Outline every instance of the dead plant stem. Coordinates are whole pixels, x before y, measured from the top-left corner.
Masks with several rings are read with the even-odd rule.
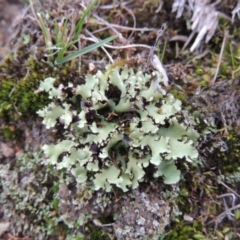
[[[222,44],[220,53],[218,63],[215,74],[211,82],[211,85],[215,85],[214,84],[218,75],[221,63],[221,62],[223,55],[226,43],[227,38],[229,34],[228,30],[225,30],[224,32],[224,36]]]

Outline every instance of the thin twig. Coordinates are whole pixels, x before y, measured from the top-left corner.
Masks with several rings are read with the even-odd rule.
[[[223,194],[219,196],[216,197],[219,198],[223,198],[223,202],[226,213],[227,216],[229,220],[233,220],[232,219],[233,214],[230,212],[229,213],[229,208],[227,203],[225,197],[227,197],[231,196],[233,199],[232,198],[232,203],[231,207],[235,206],[234,205],[235,199],[235,195],[231,193],[225,193],[227,194]]]
[[[155,13],[159,13],[161,10],[163,5],[163,1],[160,1],[159,5],[156,11],[155,12]]]
[[[185,50],[185,49],[188,45],[192,39],[195,34],[196,34],[196,30],[193,30],[185,43],[181,50],[181,52]]]
[[[127,8],[126,6],[122,7],[132,16],[133,20],[133,28],[136,28],[136,18],[132,10]],[[128,39],[131,39],[132,35],[133,37],[134,32],[132,31],[133,32],[129,35]]]
[[[224,36],[221,49],[219,57],[219,59],[215,74],[211,82],[211,84],[212,86],[215,82],[220,68],[221,62],[223,55],[226,43],[227,38],[229,34],[228,30],[225,30],[224,32]]]
[[[122,37],[119,39],[124,39],[126,42],[126,40],[122,35],[122,34],[115,29],[113,25],[112,27],[112,24],[110,24],[106,21],[95,14],[93,14],[94,17],[99,21],[100,21],[110,28],[114,33]],[[99,22],[98,23],[99,25]]]
[[[111,56],[105,48],[103,45],[102,47],[101,47],[104,52],[105,52],[109,59],[112,64],[113,62],[113,60]],[[97,42],[99,41],[91,32],[86,29],[85,31]]]
[[[217,219],[212,220],[206,224],[208,225],[213,224],[211,223],[215,222],[214,231],[214,235],[216,232],[216,231],[218,223],[222,223],[221,222],[227,215],[228,217],[230,212],[231,214],[231,211],[235,210],[239,208],[240,208],[240,204],[234,206],[230,208],[229,208],[222,213],[215,218]]]
[[[176,35],[172,37],[171,37],[169,41],[177,41],[186,42],[188,39],[188,37],[183,35]]]
[[[235,191],[229,187],[224,183],[220,180],[218,178],[218,183],[219,183],[221,184],[225,187],[230,191],[240,198],[240,195]]]
[[[209,53],[209,49],[207,47],[203,52],[195,56],[188,59],[186,65],[190,64],[190,63],[195,61],[196,60],[200,59],[204,57]]]
[[[123,26],[115,24],[112,24],[107,22],[95,14],[93,14],[93,18],[94,16],[98,21],[99,19],[98,25],[105,25],[107,26],[116,28],[124,30],[136,31],[145,32],[143,31],[149,32],[158,30],[155,28],[138,28]]]
[[[218,199],[226,197],[232,197],[232,207],[234,205],[236,198],[234,194],[232,193],[227,193],[217,196]]]
[[[135,1],[136,0],[131,0],[127,2],[123,1],[125,2],[122,1],[121,3],[117,3],[105,5],[99,6],[100,9],[111,9],[121,6],[119,5],[124,6],[125,6]]]
[[[133,48],[137,47],[151,49],[152,47],[148,45],[142,44],[131,44],[123,46],[113,46],[108,44],[104,44],[104,47],[114,49],[120,49]],[[82,34],[80,37],[85,40],[88,40],[94,42],[98,42],[95,39],[83,36]],[[156,48],[155,49],[156,51]]]
[[[217,219],[221,219],[222,218],[223,219],[228,213],[229,212],[230,212],[239,208],[240,208],[240,204],[234,206],[230,208],[229,208],[225,211],[219,215],[218,214]]]
[[[38,18],[36,13],[34,9],[32,0],[30,0],[29,3],[30,3],[30,7],[34,16],[38,22]]]

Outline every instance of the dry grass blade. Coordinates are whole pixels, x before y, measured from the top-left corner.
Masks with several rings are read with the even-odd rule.
[[[182,16],[185,5],[186,0],[175,0],[172,7],[172,12],[177,12],[176,18],[180,18]]]
[[[237,6],[233,9],[232,14],[232,22],[234,22],[235,16],[236,14],[240,20],[240,0],[238,0],[238,2]]]

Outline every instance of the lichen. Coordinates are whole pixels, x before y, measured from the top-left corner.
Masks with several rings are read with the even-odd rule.
[[[176,161],[185,159],[189,163],[197,159],[198,153],[194,145],[199,135],[194,129],[194,124],[187,115],[186,111],[182,109],[181,101],[177,100],[170,94],[166,94],[159,90],[162,80],[158,72],[144,73],[140,70],[135,72],[130,68],[125,68],[121,70],[117,67],[108,72],[108,80],[100,70],[94,75],[88,74],[85,79],[85,83],[75,86],[69,82],[67,86],[60,85],[58,88],[54,86],[55,78],[47,78],[40,84],[39,91],[47,91],[52,102],[47,106],[36,113],[43,118],[43,122],[47,128],[62,126],[64,137],[54,144],[44,145],[43,149],[48,159],[49,164],[55,165],[57,169],[65,169],[74,175],[79,184],[89,180],[93,182],[95,190],[104,189],[109,192],[114,185],[125,191],[137,188],[139,183],[147,179],[146,169],[152,167],[154,177],[164,176],[165,183],[171,184],[180,181],[180,172],[175,165]]]
[[[58,187],[58,183],[54,181],[58,178],[54,173],[54,170],[42,164],[42,153],[30,153],[21,155],[15,163],[8,159],[9,163],[8,164],[0,162],[0,203],[3,207],[3,216],[10,221],[15,230],[15,235],[27,234],[30,232],[35,235],[30,236],[39,239],[46,239],[46,236],[56,234],[56,232],[63,231],[65,227],[59,222],[58,209],[58,200],[56,199],[56,195]]]
[[[114,228],[115,237],[118,239],[123,239],[127,240],[134,239],[150,239],[154,240],[159,238],[160,234],[164,232],[165,227],[169,224],[170,214],[171,210],[170,203],[174,203],[171,200],[167,201],[162,199],[160,195],[157,191],[153,192],[141,192],[138,190],[133,190],[133,192],[126,198],[122,201],[121,210],[115,220],[113,228]]]

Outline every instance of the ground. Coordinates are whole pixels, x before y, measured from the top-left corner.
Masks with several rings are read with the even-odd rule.
[[[88,1],[42,1],[34,1],[35,14],[27,2],[0,0],[0,21],[0,163],[0,239],[170,239],[239,239],[240,197],[240,163],[239,152],[240,124],[239,71],[240,41],[238,15],[232,22],[232,14],[237,5],[237,1],[212,1],[212,5],[205,3],[207,15],[202,16],[215,16],[217,10],[217,18],[212,17],[207,24],[213,25],[208,33],[209,41],[202,40],[198,46],[191,50],[196,42],[196,34],[184,50],[180,50],[193,31],[188,27],[195,22],[200,29],[204,27],[204,17],[197,22],[197,17],[191,21],[190,5],[186,3],[182,17],[179,8],[172,12],[173,1],[142,0],[130,1],[99,1],[85,20],[79,42],[75,42],[63,56],[93,43],[96,38],[105,39],[110,36],[121,33],[123,37],[111,42],[115,49],[107,48],[109,56],[103,50],[97,49],[63,64],[55,64],[53,51],[57,49],[46,48],[46,38],[36,13],[41,12],[45,26],[50,30],[50,39],[54,48],[59,35],[73,37],[75,24],[89,6]],[[177,161],[176,166],[182,173],[180,182],[173,185],[165,185],[162,178],[155,180],[148,176],[153,169],[148,169],[147,176],[137,189],[124,193],[116,188],[109,194],[103,190],[95,192],[88,183],[78,185],[71,174],[47,165],[46,158],[40,149],[45,144],[52,144],[63,137],[63,129],[60,124],[52,131],[45,128],[36,112],[48,104],[49,100],[46,94],[38,90],[40,82],[49,76],[57,79],[56,86],[67,85],[70,79],[73,84],[84,84],[86,74],[94,74],[99,70],[104,71],[105,66],[113,61],[107,76],[114,67],[131,67],[136,71],[140,68],[149,73],[155,69],[167,75],[162,88],[181,101],[188,114],[196,120],[194,126],[200,135],[196,147],[199,153],[198,161],[193,165],[187,162]],[[119,92],[113,86],[105,95],[110,96],[115,94],[114,99],[119,96]],[[100,112],[107,119],[117,119],[116,113]],[[161,61],[165,70],[160,66],[153,62],[154,53]],[[189,117],[185,119],[191,127],[193,118]],[[69,97],[72,93],[69,86],[65,91]],[[133,114],[127,114],[121,119],[132,118]],[[54,32],[58,23],[58,35]],[[176,18],[177,11],[180,18]]]

